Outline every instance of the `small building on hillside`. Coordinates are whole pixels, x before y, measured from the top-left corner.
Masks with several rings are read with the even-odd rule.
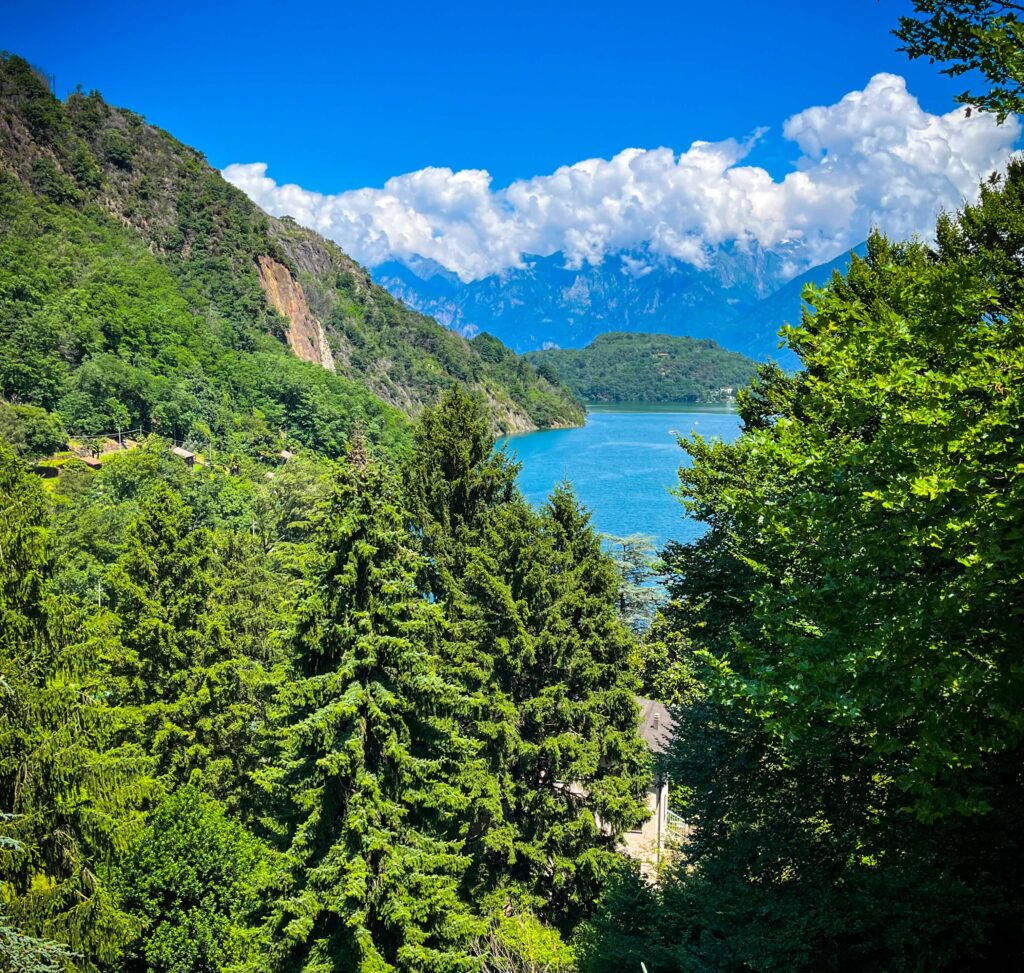
[[[172,447],[171,453],[183,460],[190,469],[195,467],[197,458],[196,455],[183,447],[179,446]]]
[[[648,788],[646,798],[650,816],[639,829],[625,833],[622,840],[624,853],[639,861],[642,875],[653,880],[664,857],[668,838],[678,832],[678,818],[674,815],[670,819],[668,783],[658,765],[658,758],[666,752],[671,740],[674,724],[665,705],[657,701],[636,696],[636,701],[640,708],[639,734],[655,756],[655,775]]]

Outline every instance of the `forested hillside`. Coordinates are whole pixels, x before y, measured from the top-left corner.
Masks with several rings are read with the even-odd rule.
[[[584,349],[553,349],[529,353],[525,357],[543,373],[559,378],[582,400],[595,402],[664,401],[716,402],[727,401],[755,375],[757,364],[743,355],[723,349],[713,341],[665,335],[612,332],[598,337]]]
[[[353,425],[362,426],[374,440],[393,442],[404,437],[405,419],[457,382],[478,390],[490,404],[496,428],[507,431],[582,422],[582,408],[568,395],[490,338],[470,343],[395,301],[333,245],[287,221],[272,220],[205,163],[202,156],[128,111],[107,105],[97,93],[74,93],[63,104],[52,97],[45,82],[20,58],[5,55],[0,62],[0,393],[9,402],[55,412],[71,434],[141,428],[198,444],[215,439],[234,448],[259,449],[261,441],[296,442],[336,454]]]

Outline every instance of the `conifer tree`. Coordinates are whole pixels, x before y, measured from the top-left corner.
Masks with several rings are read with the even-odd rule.
[[[191,781],[238,808],[251,788],[246,779],[257,759],[267,700],[274,688],[273,658],[267,657],[266,633],[254,639],[252,628],[265,628],[270,621],[268,580],[253,562],[255,555],[253,538],[224,536],[217,551],[214,532],[196,524],[197,514],[171,486],[160,480],[145,493],[138,513],[125,530],[124,551],[106,575],[112,603],[118,617],[123,667],[136,709],[138,737],[157,760],[157,767],[171,786]],[[246,631],[240,631],[239,611],[252,613]]]
[[[47,570],[46,548],[48,520],[44,494],[8,445],[0,442],[0,528],[4,553],[0,561],[0,650],[4,661],[14,658],[37,640],[45,624],[44,594]]]
[[[209,755],[200,741],[203,729],[195,711],[196,702],[209,695],[207,664],[214,659],[216,632],[212,629],[208,612],[212,581],[210,571],[212,552],[208,531],[194,525],[194,513],[174,488],[159,479],[143,496],[138,514],[126,527],[123,553],[107,573],[107,586],[118,620],[122,671],[127,682],[136,723],[134,736],[156,760],[157,770],[171,783],[188,779],[191,770],[200,773]]]
[[[3,962],[5,973],[57,973],[68,966],[75,959],[75,954],[61,944],[27,935],[12,926],[6,916],[0,913],[0,958]]]
[[[287,673],[282,633],[289,623],[297,594],[297,581],[281,570],[280,562],[263,551],[257,538],[243,531],[217,531],[212,538],[214,550],[206,623],[208,656],[191,675],[188,686],[175,705],[175,723],[193,730],[187,758],[179,762],[178,779],[186,777],[248,820],[262,813],[262,796],[252,777],[266,756],[269,712],[276,692]]]
[[[138,700],[148,703],[176,700],[190,671],[207,652],[206,635],[201,628],[211,585],[209,570],[211,551],[207,531],[193,528],[193,512],[173,488],[158,481],[143,500],[139,514],[127,528],[124,552],[112,569],[108,579],[121,623],[121,642],[136,667]]]
[[[528,507],[515,485],[517,467],[495,451],[482,403],[455,389],[422,417],[415,433],[416,451],[407,480],[430,565],[426,582],[446,618],[445,658],[479,704],[466,728],[481,745],[489,775],[472,810],[473,859],[466,883],[489,911],[532,909],[569,927],[586,911],[610,865],[618,833],[641,816],[637,799],[643,783],[643,750],[635,732],[637,714],[628,677],[631,641],[617,619],[618,578],[589,523],[568,491],[558,491],[543,518]]]
[[[108,878],[112,864],[123,853],[142,821],[138,809],[152,790],[145,757],[133,744],[122,742],[125,714],[118,704],[124,689],[110,669],[116,646],[107,614],[89,615],[49,592],[48,513],[41,487],[4,446],[0,447],[0,678],[0,808],[4,813],[5,848],[0,851],[0,887],[4,888],[5,910],[19,929],[36,937],[60,941],[77,954],[83,970],[114,959],[131,932],[131,922],[110,891]]]
[[[501,510],[521,500],[516,487],[518,466],[493,450],[493,438],[487,412],[478,398],[457,386],[446,392],[436,407],[423,410],[414,432],[414,460],[407,468],[407,488],[416,528],[422,534],[430,554],[428,577],[432,592],[439,597],[449,592],[466,570],[468,550],[486,529],[488,520]]]
[[[635,679],[630,664],[634,644],[618,615],[619,574],[613,561],[602,551],[600,539],[567,484],[555,488],[539,519],[538,552],[523,584],[524,619],[532,637],[532,651],[525,657],[513,691],[520,718],[516,778],[516,822],[526,861],[545,861],[546,867],[523,877],[547,913],[570,925],[581,919],[598,895],[604,881],[619,861],[614,850],[623,831],[641,824],[647,813],[640,803],[647,777],[647,752],[636,731]]]
[[[651,535],[634,534],[624,537],[605,535],[605,540],[619,573],[619,613],[625,623],[638,637],[647,632],[659,606],[665,601],[664,589],[655,583],[662,566],[656,553],[655,540]]]
[[[441,623],[439,611],[420,594],[416,583],[424,565],[412,547],[395,482],[358,449],[340,466],[315,545],[308,592],[300,610],[294,639],[300,678],[285,691],[283,760],[273,782],[287,791],[292,807],[293,835],[289,854],[294,891],[280,906],[276,924],[282,967],[312,971],[456,971],[475,967],[466,945],[480,928],[457,893],[463,867],[463,819],[472,795],[474,746],[460,734],[456,716],[466,706],[460,690],[445,679],[437,652]]]

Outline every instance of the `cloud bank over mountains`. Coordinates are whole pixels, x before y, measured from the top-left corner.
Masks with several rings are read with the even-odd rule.
[[[356,259],[372,267],[391,259],[430,258],[468,282],[523,265],[524,255],[564,253],[568,266],[599,263],[608,252],[638,247],[703,268],[720,246],[755,244],[784,253],[793,273],[827,260],[864,239],[872,226],[898,237],[929,232],[938,210],[975,197],[979,180],[1004,165],[1022,131],[1014,117],[1001,127],[989,116],[957,109],[941,116],[924,111],[898,75],[877,74],[864,89],[847,94],[836,104],[806,109],[784,121],[783,133],[802,153],[792,171],[779,181],[761,167],[741,164],[764,131],[744,140],[693,143],[687,150],[626,148],[610,159],[589,159],[495,190],[488,171],[428,168],[389,179],[382,188],[363,188],[326,196],[268,177],[266,163],[231,164],[223,175],[272,215],[289,215],[333,240]],[[645,272],[638,260],[633,273]]]

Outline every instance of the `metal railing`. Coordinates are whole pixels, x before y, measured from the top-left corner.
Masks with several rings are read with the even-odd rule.
[[[668,830],[680,833],[685,833],[689,830],[689,826],[682,816],[672,810],[668,809],[666,813],[667,826]]]

